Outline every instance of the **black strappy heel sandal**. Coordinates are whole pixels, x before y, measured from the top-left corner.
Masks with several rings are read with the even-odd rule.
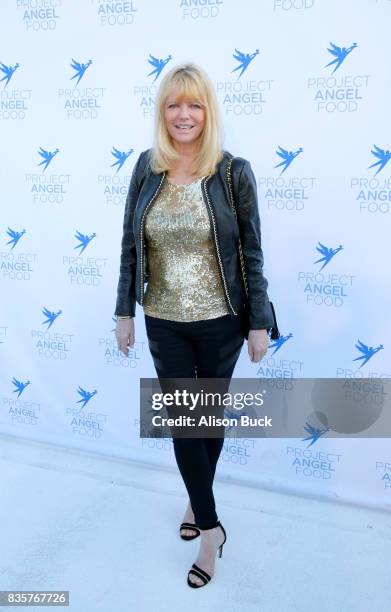
[[[188,585],[193,588],[199,588],[204,586],[210,582],[212,577],[205,571],[194,563],[188,573],[187,580]],[[222,530],[224,535],[224,539],[223,543],[219,546],[218,551],[218,555],[220,559],[222,557],[222,553],[223,547],[227,539],[225,529],[218,520],[215,526],[219,526]],[[193,582],[189,579],[190,574],[193,574],[202,580],[203,584],[197,584]]]
[[[184,535],[180,534],[181,539],[188,541],[196,538],[200,535],[200,531],[198,527],[193,523],[191,523],[183,522],[180,526],[179,531],[180,533],[182,529],[190,529],[196,532],[194,535]]]

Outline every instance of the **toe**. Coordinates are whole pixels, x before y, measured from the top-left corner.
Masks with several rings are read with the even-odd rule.
[[[192,582],[194,584],[199,585],[203,584],[201,580],[198,576],[196,576],[192,573],[190,573],[189,576],[190,582]]]
[[[195,530],[186,528],[182,528],[180,532],[182,536],[195,536],[199,533]]]

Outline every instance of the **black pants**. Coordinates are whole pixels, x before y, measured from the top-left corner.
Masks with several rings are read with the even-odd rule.
[[[151,354],[153,359],[158,378],[231,378],[244,341],[240,317],[228,315],[213,319],[190,322],[176,322],[145,315],[146,330]],[[173,437],[173,445],[177,464],[188,492],[196,523],[202,529],[211,529],[218,520],[212,488],[217,462],[223,446],[224,438],[185,438]]]

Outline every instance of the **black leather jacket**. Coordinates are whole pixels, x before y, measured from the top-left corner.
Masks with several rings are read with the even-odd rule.
[[[249,329],[272,329],[276,324],[267,294],[267,281],[263,275],[263,258],[257,197],[256,181],[249,162],[243,158],[235,157],[232,164],[232,174],[233,188],[237,213],[237,221],[231,208],[226,173],[227,163],[231,155],[224,150],[224,156],[215,173],[203,179],[201,183],[203,195],[211,223],[217,258],[226,301],[232,316],[238,315],[242,308],[245,298],[237,246],[239,234],[239,227],[248,288]],[[148,163],[149,149],[140,154],[133,171],[125,207],[120,268],[115,315],[126,315],[135,316],[135,301],[143,305],[144,285],[147,281],[147,246],[144,235],[145,219],[149,208],[161,189],[166,173],[157,174],[152,172]]]

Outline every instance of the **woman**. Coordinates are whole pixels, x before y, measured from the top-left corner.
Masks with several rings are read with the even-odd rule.
[[[135,342],[134,323],[136,301],[143,306],[147,336],[158,378],[231,378],[244,341],[244,324],[243,308],[245,297],[238,246],[239,234],[247,284],[248,351],[251,362],[259,362],[268,349],[268,331],[276,325],[266,292],[267,282],[262,273],[263,261],[255,179],[248,160],[237,158],[230,162],[231,155],[223,150],[217,101],[212,84],[203,70],[194,64],[186,64],[172,69],[161,82],[156,102],[154,147],[139,156],[134,169],[125,208],[120,271],[116,309],[117,321],[116,336],[119,349],[126,355]],[[217,438],[173,438],[174,453],[190,499],[180,530],[182,538],[188,540],[200,536],[200,551],[187,577],[188,585],[196,588],[206,585],[213,575],[216,552],[221,556],[226,533],[217,517],[212,489],[216,466],[223,444],[223,437]],[[232,190],[237,204],[237,218],[231,206],[227,163],[231,163]]]

